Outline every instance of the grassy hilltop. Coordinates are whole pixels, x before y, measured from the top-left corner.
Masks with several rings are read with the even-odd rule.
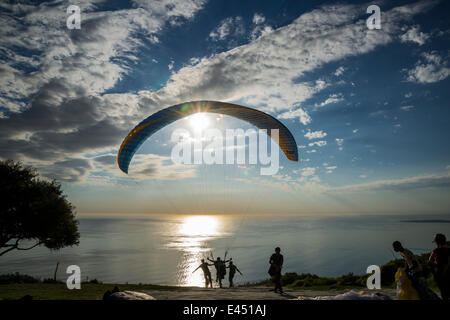
[[[142,291],[149,290],[166,290],[185,291],[191,289],[186,287],[166,286],[162,286],[146,284],[104,284],[95,279],[88,282],[82,283],[82,290],[68,290],[65,283],[48,279],[40,280],[30,276],[16,273],[17,274],[0,275],[0,299],[18,299],[26,295],[31,295],[35,299],[59,299],[90,300],[101,299],[106,291],[111,289],[116,285],[122,290]],[[368,275],[355,275],[351,273],[338,277],[323,277],[313,274],[307,274],[287,273],[282,276],[282,285],[290,289],[303,290],[323,290],[362,289],[366,288],[366,282]],[[395,259],[381,266],[381,276],[382,288],[395,288],[395,273],[399,267],[404,267],[404,261],[400,259]],[[436,286],[428,260],[430,253],[426,253],[417,256],[424,269],[424,274],[422,279],[431,289],[436,290]],[[265,286],[272,286],[271,280],[265,280],[257,283],[251,283],[243,285],[252,287]]]

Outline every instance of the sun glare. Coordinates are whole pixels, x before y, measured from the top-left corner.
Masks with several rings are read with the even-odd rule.
[[[194,131],[199,132],[200,132],[207,128],[210,124],[209,118],[207,117],[205,113],[197,113],[190,116],[189,116],[188,120],[190,125],[193,129]]]
[[[178,232],[174,234],[177,240],[170,244],[171,247],[176,248],[183,251],[183,258],[179,265],[178,284],[182,286],[204,286],[204,278],[201,269],[194,273],[193,272],[199,265],[201,259],[206,257],[208,253],[211,249],[208,245],[208,241],[213,239],[221,234],[220,230],[221,226],[220,219],[212,216],[190,216],[183,218],[179,226]]]
[[[189,217],[185,219],[180,227],[180,233],[185,236],[214,236],[219,234],[218,230],[218,226],[219,222],[215,217],[205,216],[192,216],[194,217]]]

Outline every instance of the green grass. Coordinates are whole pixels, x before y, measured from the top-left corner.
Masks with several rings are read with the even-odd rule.
[[[68,289],[65,283],[15,283],[13,284],[0,284],[0,300],[10,300],[19,299],[25,295],[31,295],[34,300],[101,300],[105,292],[114,288],[115,284],[102,284],[82,283],[80,291],[76,289],[70,290]],[[183,290],[187,288],[151,285],[117,284],[120,290],[129,290],[136,291],[162,289],[167,290]]]

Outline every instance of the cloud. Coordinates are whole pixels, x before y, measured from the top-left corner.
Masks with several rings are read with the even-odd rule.
[[[156,155],[154,154],[136,154],[133,158],[127,178],[144,180],[147,179],[172,180],[185,179],[195,177],[195,166],[176,164],[172,163],[170,157]],[[117,157],[113,154],[108,154],[103,156],[95,157],[93,160],[96,165],[99,166],[102,171],[108,172],[116,177],[123,177],[124,175],[117,166]]]
[[[314,139],[318,139],[323,138],[327,136],[327,133],[322,130],[318,131],[313,131],[312,133],[309,129],[308,131],[304,136],[308,138],[310,140]]]
[[[369,115],[369,116],[374,117],[382,116],[386,117],[386,110],[376,110],[378,111],[371,112]]]
[[[402,106],[400,109],[404,111],[410,111],[415,108],[413,105],[405,105],[407,106]]]
[[[326,100],[319,104],[316,103],[315,106],[318,107],[323,107],[329,104],[336,103],[343,101],[343,96],[340,92],[339,94],[333,94],[329,96]]]
[[[61,1],[36,5],[2,4],[10,9],[0,16],[0,46],[7,53],[0,66],[0,101],[2,108],[0,122],[0,152],[2,159],[7,157],[29,161],[40,161],[51,167],[52,163],[63,163],[72,159],[83,159],[86,153],[108,152],[116,149],[132,125],[160,108],[184,101],[204,99],[235,101],[278,115],[282,119],[298,118],[304,125],[313,121],[301,104],[329,85],[324,80],[310,81],[303,80],[304,75],[331,62],[370,52],[393,41],[401,31],[400,24],[431,7],[429,3],[416,3],[391,9],[383,13],[386,18],[382,33],[367,31],[365,8],[361,5],[327,5],[303,14],[289,24],[261,36],[246,45],[198,59],[196,63],[185,65],[171,74],[169,80],[159,90],[145,90],[133,93],[110,94],[116,84],[133,70],[140,48],[145,44],[158,42],[161,33],[170,26],[188,22],[205,4],[202,0],[139,1],[135,0],[132,8],[113,11],[99,11],[95,3],[83,8],[82,30],[69,30],[65,27],[66,9],[70,1]],[[86,175],[79,170],[80,177]]]
[[[428,188],[450,188],[450,173],[445,175],[426,175],[394,180],[383,180],[361,184],[332,188],[327,191],[329,193],[355,193],[359,192],[392,191],[405,191]]]
[[[39,163],[35,165],[38,170],[43,177],[53,180],[54,179],[60,182],[73,183],[84,182],[89,172],[92,167],[91,163],[88,159],[78,158],[74,158],[66,160],[54,162],[51,166],[44,165]]]
[[[337,138],[335,139],[338,146],[338,150],[341,151],[343,150],[343,146],[342,148],[344,140],[345,139],[339,138]]]
[[[312,142],[308,144],[310,147],[314,146],[321,147],[326,145],[327,143],[326,141],[322,140],[320,141],[318,141]]]
[[[283,113],[278,116],[279,119],[289,119],[298,118],[299,121],[304,125],[305,125],[309,124],[312,120],[308,113],[301,108],[297,108],[299,109],[288,111]]]
[[[444,59],[435,51],[431,52],[422,54],[422,60],[417,61],[415,68],[407,72],[407,81],[412,82],[423,83],[421,84],[429,83],[433,83],[438,82],[447,78],[450,74],[450,68],[448,68],[448,61]]]
[[[252,22],[256,25],[252,31],[250,37],[251,40],[254,40],[261,36],[263,36],[269,34],[274,31],[273,28],[268,25],[263,25],[266,19],[265,18],[262,14],[256,13],[255,13],[253,17]]]
[[[339,66],[341,67],[337,68],[334,74],[334,75],[338,77],[339,76],[340,76],[344,73],[345,69],[343,66]]]
[[[254,40],[258,38],[269,34],[273,32],[274,30],[273,28],[267,25],[257,25],[252,31],[250,37],[251,40]]]
[[[337,167],[338,166],[327,166],[325,167],[327,171],[326,170],[326,174],[327,172],[328,174],[333,172]]]
[[[223,20],[221,22],[217,28],[210,32],[209,37],[214,41],[221,41],[225,39],[230,36],[238,36],[244,34],[245,30],[242,17],[238,16],[236,17],[230,17]]]
[[[0,69],[0,106],[7,109],[0,119],[0,148],[1,158],[9,158],[31,162],[47,177],[52,177],[67,182],[75,182],[83,180],[91,169],[89,160],[84,159],[84,154],[106,151],[117,148],[130,126],[152,110],[147,103],[147,94],[104,94],[105,90],[112,89],[121,78],[131,70],[130,66],[137,58],[136,53],[146,38],[153,44],[158,33],[172,20],[189,19],[201,8],[204,1],[192,0],[185,1],[169,0],[164,3],[136,1],[134,8],[114,11],[96,11],[96,4],[82,3],[82,30],[68,30],[65,25],[66,11],[70,1],[62,1],[52,4],[43,2],[39,6],[13,4],[0,16],[0,22],[8,27],[0,28],[0,46],[9,54],[3,57]]]
[[[421,46],[430,38],[430,35],[419,31],[420,27],[417,25],[411,27],[408,31],[400,36],[401,42],[413,42]]]
[[[301,175],[305,177],[314,175],[316,170],[316,168],[312,167],[306,167],[301,170]]]
[[[254,24],[258,25],[264,23],[265,21],[265,19],[264,15],[257,13],[255,13],[252,20]]]
[[[357,5],[325,6],[303,14],[291,23],[249,43],[230,50],[202,58],[197,64],[183,67],[171,76],[167,84],[159,90],[149,93],[152,99],[163,105],[169,105],[173,102],[201,99],[210,99],[228,101],[237,101],[255,107],[267,112],[277,112],[291,110],[324,88],[317,82],[301,81],[305,74],[330,62],[369,52],[380,46],[392,42],[401,30],[400,23],[410,20],[415,14],[422,13],[433,4],[427,3],[417,3],[395,8],[385,12],[386,22],[383,26],[383,32],[368,32],[366,25],[365,7]],[[282,117],[298,117],[304,114],[301,110],[296,113],[290,111]]]

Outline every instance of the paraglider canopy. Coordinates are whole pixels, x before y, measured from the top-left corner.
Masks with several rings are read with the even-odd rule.
[[[298,161],[298,151],[296,142],[290,131],[279,121],[270,115],[258,110],[240,105],[215,101],[194,101],[179,104],[163,109],[153,114],[141,122],[127,135],[122,143],[118,153],[118,163],[119,167],[123,172],[128,173],[129,164],[133,156],[146,139],[159,130],[175,121],[186,117],[195,113],[203,112],[216,113],[231,116],[249,123],[260,129],[266,129],[269,136],[271,133],[271,129],[279,129],[279,141],[277,141],[281,149],[289,160],[294,161]]]

